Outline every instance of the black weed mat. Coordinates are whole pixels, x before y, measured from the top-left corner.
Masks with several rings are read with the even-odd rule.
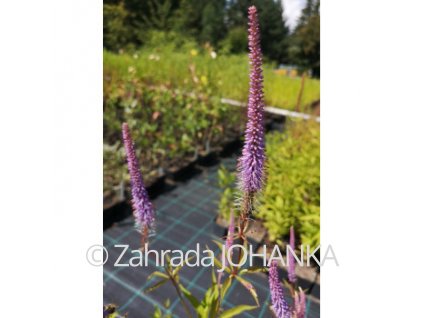
[[[153,202],[156,209],[157,234],[150,239],[150,250],[180,250],[185,251],[196,248],[197,243],[201,245],[200,252],[206,249],[206,245],[218,255],[219,250],[213,240],[222,240],[226,230],[218,226],[215,222],[221,190],[218,186],[217,173],[219,166],[205,168],[202,172],[186,182],[180,184],[172,190],[157,197]],[[144,291],[159,281],[157,277],[147,282],[147,277],[156,270],[163,271],[163,269],[152,264],[146,267],[115,267],[114,264],[123,249],[112,247],[119,244],[129,245],[129,249],[120,263],[128,263],[129,258],[135,256],[129,252],[140,247],[140,234],[134,230],[132,217],[128,217],[104,232],[104,246],[108,249],[109,258],[104,268],[103,304],[112,303],[118,305],[119,312],[128,314],[128,318],[149,318],[153,316],[154,307],[158,306],[164,313],[171,313],[172,317],[179,318],[187,317],[173,288],[169,282],[150,293]],[[211,267],[184,267],[180,272],[181,282],[198,300],[202,298],[211,281]],[[237,316],[255,318],[272,317],[269,309],[270,299],[267,276],[261,272],[248,277],[256,288],[260,302],[260,308]],[[228,292],[222,308],[228,309],[240,304],[246,304],[255,305],[254,300],[241,284],[235,281]],[[307,302],[308,310],[307,318],[320,317],[320,307],[319,302],[309,298]],[[235,166],[235,158],[223,159],[222,163],[233,172]],[[164,308],[164,302],[170,298],[170,305],[169,309]],[[286,278],[286,272],[281,272],[282,278]],[[154,260],[154,254],[149,258]]]

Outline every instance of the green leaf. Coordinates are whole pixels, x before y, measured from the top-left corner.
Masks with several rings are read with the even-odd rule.
[[[153,291],[159,287],[165,284],[168,280],[169,279],[165,279],[160,281],[159,282],[152,286],[147,289],[146,288],[146,293],[149,293]]]
[[[186,266],[184,265],[195,257],[193,256],[189,257],[189,258],[184,260],[181,265],[180,265],[173,270],[173,276],[177,275],[179,271],[184,267],[182,266]]]
[[[247,290],[252,296],[254,299],[257,305],[258,306],[259,306],[259,302],[258,297],[256,290],[252,284],[247,280],[243,278],[238,275],[237,275],[235,276],[234,276]]]
[[[233,317],[242,313],[246,311],[253,310],[259,307],[255,306],[247,305],[240,305],[235,307],[234,307],[225,311],[221,314],[220,318],[228,318]]]
[[[214,270],[211,271],[212,277],[212,285],[215,285],[217,283],[216,274]]]
[[[200,306],[198,307],[197,312],[201,318],[213,318],[216,316],[218,300],[219,294],[217,285],[212,285],[206,292]]]
[[[170,300],[171,299],[167,298],[164,304],[164,306],[167,310],[170,306]]]
[[[250,267],[252,268],[247,268],[240,270],[238,274],[241,276],[245,274],[250,274],[254,273],[267,272],[267,268],[261,267]]]
[[[222,301],[225,296],[227,291],[231,285],[232,283],[233,278],[232,275],[228,277],[222,285],[221,292],[221,297]]]
[[[169,276],[164,273],[159,271],[156,271],[154,272],[147,277],[147,281],[152,279],[153,277],[157,277],[167,279],[169,279]]]
[[[156,306],[155,309],[153,316],[153,318],[160,318],[162,317],[162,313],[159,307]]]
[[[179,284],[179,289],[180,287],[181,291],[191,304],[195,309],[199,307],[200,306],[200,302],[199,301],[196,297],[192,295],[190,291],[187,289],[181,284]]]

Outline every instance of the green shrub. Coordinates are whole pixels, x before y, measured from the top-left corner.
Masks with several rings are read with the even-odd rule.
[[[221,42],[221,47],[222,53],[228,54],[233,53],[237,54],[242,53],[247,51],[248,45],[248,36],[247,32],[244,27],[236,27],[232,29],[231,29],[228,34],[226,38]]]
[[[320,240],[320,139],[319,124],[310,121],[308,122],[298,122],[291,126],[285,134],[275,133],[266,135],[267,173],[267,179],[257,216],[263,220],[265,225],[268,230],[270,239],[279,243],[282,237],[288,235],[290,226],[293,225],[301,237],[301,242],[317,248]]]

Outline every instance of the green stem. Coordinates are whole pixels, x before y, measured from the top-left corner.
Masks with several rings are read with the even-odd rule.
[[[178,296],[180,299],[185,311],[186,311],[187,315],[187,317],[192,318],[192,316],[188,306],[187,305],[185,301],[178,285],[178,284],[172,274],[167,267],[166,270],[167,271],[171,281],[173,285],[174,286]]]

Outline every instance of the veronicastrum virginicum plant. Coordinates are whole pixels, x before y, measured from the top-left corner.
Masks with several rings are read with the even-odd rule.
[[[245,132],[245,140],[241,157],[238,163],[238,177],[239,189],[241,194],[239,202],[236,206],[239,215],[236,232],[233,210],[231,213],[230,222],[224,250],[222,242],[215,242],[223,250],[229,251],[235,239],[241,240],[243,246],[247,245],[246,233],[248,229],[250,216],[254,213],[257,197],[261,192],[264,181],[265,152],[264,133],[264,114],[262,58],[257,10],[253,5],[249,10],[249,29],[250,89],[248,103],[248,119]],[[256,269],[248,269],[233,265],[241,262],[231,262],[233,255],[227,253],[223,259],[224,265],[213,255],[215,263],[219,269],[218,274],[212,271],[212,283],[200,301],[181,283],[179,273],[184,264],[174,267],[168,256],[163,272],[159,271],[152,273],[148,279],[155,277],[160,280],[146,291],[152,291],[169,282],[173,285],[184,309],[187,317],[192,317],[209,318],[217,317],[226,318],[238,315],[245,311],[257,308],[259,302],[255,288],[244,276],[249,273],[265,270],[260,268]],[[141,238],[142,246],[147,243],[148,237],[154,230],[154,211],[146,191],[128,125],[125,122],[122,126],[122,131],[131,183],[133,212],[137,229],[141,232]],[[272,262],[269,272],[269,284],[272,302],[272,311],[277,318],[304,318],[305,310],[305,293],[300,289],[296,291],[295,261],[289,259],[289,280],[287,284],[294,300],[294,308],[289,308],[278,274],[277,262]],[[257,306],[241,305],[226,310],[222,310],[222,304],[229,288],[235,279],[248,290],[255,300]],[[291,228],[290,247],[295,250],[295,240],[293,227]],[[161,310],[156,310],[154,317],[168,317],[168,315],[162,316]],[[239,258],[243,257],[241,248],[238,254]]]

